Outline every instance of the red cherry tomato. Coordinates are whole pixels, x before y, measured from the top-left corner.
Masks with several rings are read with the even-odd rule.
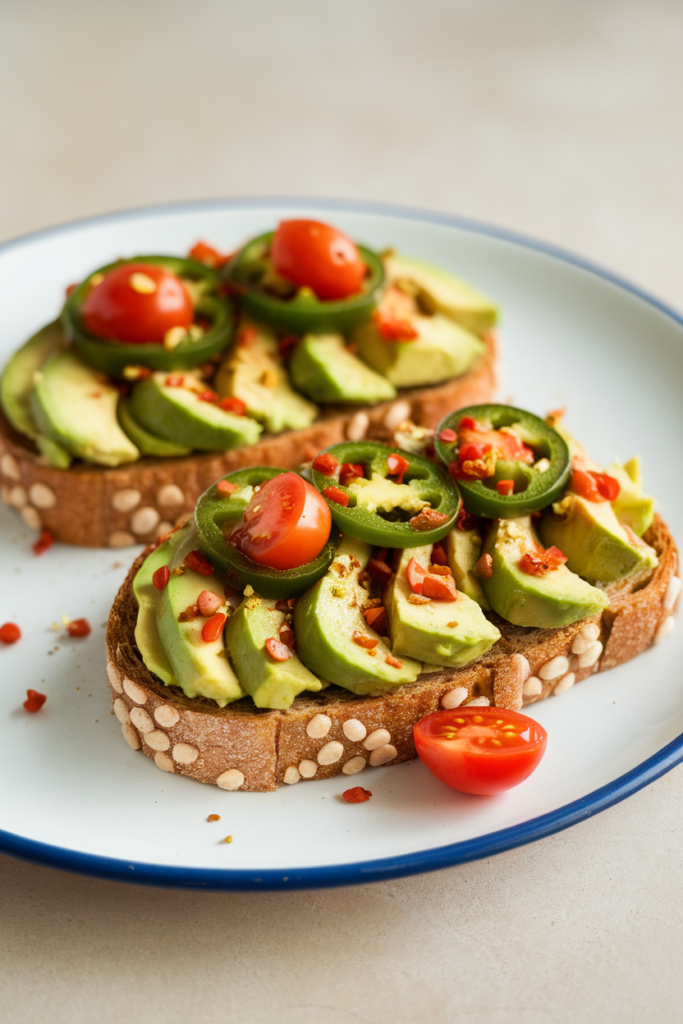
[[[353,241],[344,234],[331,226],[313,220],[297,219],[282,221],[276,231],[272,242],[271,255],[276,272],[301,287],[309,287],[321,300],[335,300],[344,298],[359,292],[366,271],[366,267]]]
[[[531,718],[510,710],[488,707],[467,707],[432,713],[414,725],[414,737],[418,755],[432,774],[455,790],[478,795],[493,795],[514,787],[526,779],[538,765],[545,751],[548,736],[544,728]]]
[[[158,266],[142,263],[130,263],[110,271],[101,282],[90,289],[83,303],[81,313],[85,328],[89,333],[99,337],[133,343],[163,342],[165,333],[175,326],[187,328],[192,324],[194,316],[192,301],[181,280],[175,275]]]
[[[327,503],[314,487],[295,473],[285,473],[266,482],[252,498],[244,514],[243,520],[232,533],[231,542],[255,562],[276,569],[286,570],[304,565],[317,557],[329,539],[331,527],[331,516]]]

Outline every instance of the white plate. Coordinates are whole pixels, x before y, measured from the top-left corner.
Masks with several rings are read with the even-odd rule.
[[[25,635],[20,643],[0,650],[0,739],[5,781],[0,809],[0,849],[36,861],[92,874],[154,884],[225,888],[270,888],[345,884],[423,871],[490,854],[562,829],[635,791],[683,759],[683,697],[679,681],[683,642],[680,631],[630,664],[594,678],[531,709],[549,732],[548,751],[539,769],[526,783],[503,797],[481,799],[456,794],[434,780],[418,762],[367,771],[356,780],[375,794],[369,803],[348,806],[340,798],[346,778],[286,787],[270,794],[230,793],[158,771],[152,761],[128,749],[112,716],[104,672],[104,629],[109,605],[136,551],[92,551],[56,546],[40,559],[31,555],[32,536],[12,511],[0,510],[0,564],[4,567],[0,619],[19,622]],[[675,440],[683,436],[683,328],[677,315],[623,282],[564,253],[497,230],[447,217],[385,207],[322,201],[240,200],[191,204],[132,212],[66,225],[0,247],[1,316],[0,355],[4,359],[30,332],[55,316],[66,285],[117,256],[148,252],[182,253],[200,237],[228,251],[249,236],[270,228],[279,218],[303,213],[336,223],[357,238],[379,248],[391,245],[457,272],[496,298],[503,310],[503,397],[537,412],[567,404],[569,425],[601,462],[642,454],[646,487],[656,493],[672,530],[683,537],[683,489]],[[67,639],[50,628],[63,614],[90,619],[94,634],[84,640]],[[39,715],[28,715],[21,707],[28,686],[46,692],[49,700]],[[206,823],[211,812],[222,816],[219,823]]]

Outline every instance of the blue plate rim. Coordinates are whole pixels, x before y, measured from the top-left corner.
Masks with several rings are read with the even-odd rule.
[[[268,870],[192,868],[124,860],[80,852],[34,840],[0,829],[0,852],[42,865],[109,880],[161,887],[207,890],[265,891],[339,887],[397,878],[449,867],[490,856],[548,837],[607,809],[655,781],[683,761],[683,732],[646,760],[608,784],[567,805],[514,826],[444,846],[386,858],[328,866]],[[526,235],[477,220],[430,210],[378,202],[321,197],[254,196],[180,201],[112,212],[62,223],[0,243],[0,255],[14,248],[90,225],[206,209],[266,208],[279,206],[370,213],[444,225],[505,240],[576,266],[612,283],[634,295],[683,326],[683,317],[668,305],[626,279],[577,254]]]

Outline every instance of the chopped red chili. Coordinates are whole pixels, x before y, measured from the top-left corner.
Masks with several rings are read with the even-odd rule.
[[[14,623],[9,622],[0,626],[0,642],[9,645],[15,643],[21,638],[22,634],[19,626]]]
[[[251,326],[243,326],[238,333],[237,341],[238,345],[245,346],[251,345],[257,337],[257,331],[255,327]]]
[[[539,548],[536,553],[526,552],[520,560],[519,566],[521,571],[529,575],[537,577],[541,577],[557,569],[568,560],[566,555],[558,548],[554,546],[544,550]]]
[[[445,565],[441,565],[437,563],[432,563],[429,567],[429,573],[433,575],[442,576],[453,576],[452,572],[449,566]]]
[[[269,655],[277,662],[284,662],[292,657],[292,653],[288,647],[282,642],[274,638],[270,637],[265,642],[265,648]]]
[[[223,630],[227,617],[225,613],[219,612],[210,617],[204,624],[201,632],[202,640],[207,643],[213,642],[219,639]]]
[[[422,509],[417,515],[412,517],[409,521],[410,525],[414,530],[421,531],[430,530],[441,526],[448,521],[449,516],[427,506]]]
[[[216,485],[216,488],[219,493],[226,495],[231,495],[239,489],[238,485],[226,480],[219,480]]]
[[[330,477],[336,473],[339,464],[337,459],[329,453],[325,452],[316,457],[313,461],[312,468],[324,475]]]
[[[213,247],[199,240],[189,251],[188,256],[193,259],[198,261],[211,268],[216,269],[222,267],[231,258],[230,255],[223,255]]]
[[[34,543],[33,548],[34,553],[37,557],[41,555],[51,548],[54,542],[54,538],[50,530],[46,529],[42,529],[38,540]]]
[[[366,622],[369,627],[374,629],[380,635],[385,637],[388,633],[388,625],[386,609],[382,606],[366,609],[363,613]]]
[[[508,496],[514,493],[514,480],[508,479],[496,481],[496,489],[499,494],[503,496]]]
[[[198,550],[192,550],[186,556],[184,562],[189,569],[197,572],[202,575],[207,576],[213,575],[215,570],[213,566],[202,552]]]
[[[339,481],[341,485],[346,487],[354,480],[360,478],[364,478],[364,469],[361,464],[343,463],[340,470]]]
[[[492,555],[485,553],[478,560],[475,567],[480,576],[486,579],[490,578],[493,573]]]
[[[445,443],[452,443],[457,439],[457,435],[455,431],[449,428],[446,428],[438,433],[438,439]]]
[[[367,565],[367,570],[370,576],[382,586],[388,584],[393,574],[391,567],[384,561],[377,558],[371,558]]]
[[[331,486],[324,489],[322,493],[325,498],[338,504],[344,507],[349,506],[349,496],[335,486]]]
[[[184,376],[180,375],[171,375],[166,378],[165,383],[166,387],[183,387],[185,382]]]
[[[218,403],[219,408],[223,411],[239,416],[243,416],[246,411],[246,402],[235,396],[229,396],[220,400]]]
[[[371,791],[367,790],[360,786],[359,786],[348,789],[342,793],[342,797],[346,803],[358,803],[368,801],[373,795]]]
[[[419,333],[410,321],[399,316],[387,310],[378,310],[373,313],[373,320],[380,337],[386,342],[408,342],[419,338]]]
[[[79,618],[71,621],[67,624],[66,629],[71,637],[80,638],[88,636],[91,632],[91,627],[87,619],[83,618]]]
[[[27,700],[23,703],[23,707],[30,713],[36,713],[41,709],[47,700],[47,696],[35,690],[29,688],[27,691]]]
[[[430,572],[423,577],[422,592],[422,596],[443,601],[455,601],[458,595],[454,580],[452,576],[435,575]]]
[[[387,461],[388,467],[388,474],[391,476],[397,476],[396,483],[400,485],[403,483],[404,477],[409,465],[408,460],[403,456],[396,454],[390,454]]]
[[[352,635],[353,642],[357,645],[365,649],[371,650],[377,647],[379,641],[375,638],[370,637],[362,633],[358,630],[355,630]]]
[[[161,567],[154,572],[152,579],[154,587],[159,591],[164,590],[170,579],[170,570],[168,565]]]
[[[427,571],[415,558],[411,558],[408,564],[406,572],[407,580],[412,592],[419,595],[422,591],[423,581]]]
[[[385,658],[385,662],[392,667],[399,669],[403,668],[403,663],[392,655],[388,653]]]
[[[210,389],[205,389],[197,395],[199,401],[205,402],[213,404],[217,404],[219,400],[217,393]]]
[[[460,419],[459,424],[458,423],[459,430],[477,430],[477,424],[473,417],[465,416]]]

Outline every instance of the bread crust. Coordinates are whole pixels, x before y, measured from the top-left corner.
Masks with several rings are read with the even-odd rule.
[[[200,495],[218,478],[234,470],[258,464],[292,469],[321,450],[342,440],[367,438],[390,442],[399,423],[408,418],[419,426],[434,427],[449,411],[490,400],[495,392],[497,347],[494,335],[486,336],[487,353],[462,377],[431,387],[402,390],[394,400],[373,406],[326,406],[314,424],[303,430],[263,436],[257,444],[220,452],[197,453],[181,458],[146,458],[113,469],[79,462],[66,471],[47,465],[30,440],[14,431],[0,410],[0,493],[5,502],[18,510],[29,528],[48,528],[57,541],[83,546],[116,548],[149,542],[167,531],[183,516],[191,514]]]
[[[268,791],[285,782],[325,778],[379,764],[395,764],[416,757],[412,728],[419,719],[436,710],[484,698],[492,705],[516,710],[563,691],[587,677],[631,659],[670,633],[680,588],[677,546],[663,521],[657,516],[645,538],[658,552],[659,564],[647,583],[635,579],[609,589],[610,606],[601,613],[559,629],[520,628],[492,616],[503,636],[494,647],[463,669],[440,669],[380,697],[359,697],[333,685],[317,694],[301,694],[285,712],[257,709],[248,697],[221,709],[205,698],[188,699],[177,687],[166,687],[146,669],[134,639],[137,610],[132,584],[145,554],[136,559],[116,598],[109,617],[107,636],[107,672],[116,714],[128,744],[154,759],[159,768],[229,789]],[[364,740],[347,724],[350,720],[363,724]]]

